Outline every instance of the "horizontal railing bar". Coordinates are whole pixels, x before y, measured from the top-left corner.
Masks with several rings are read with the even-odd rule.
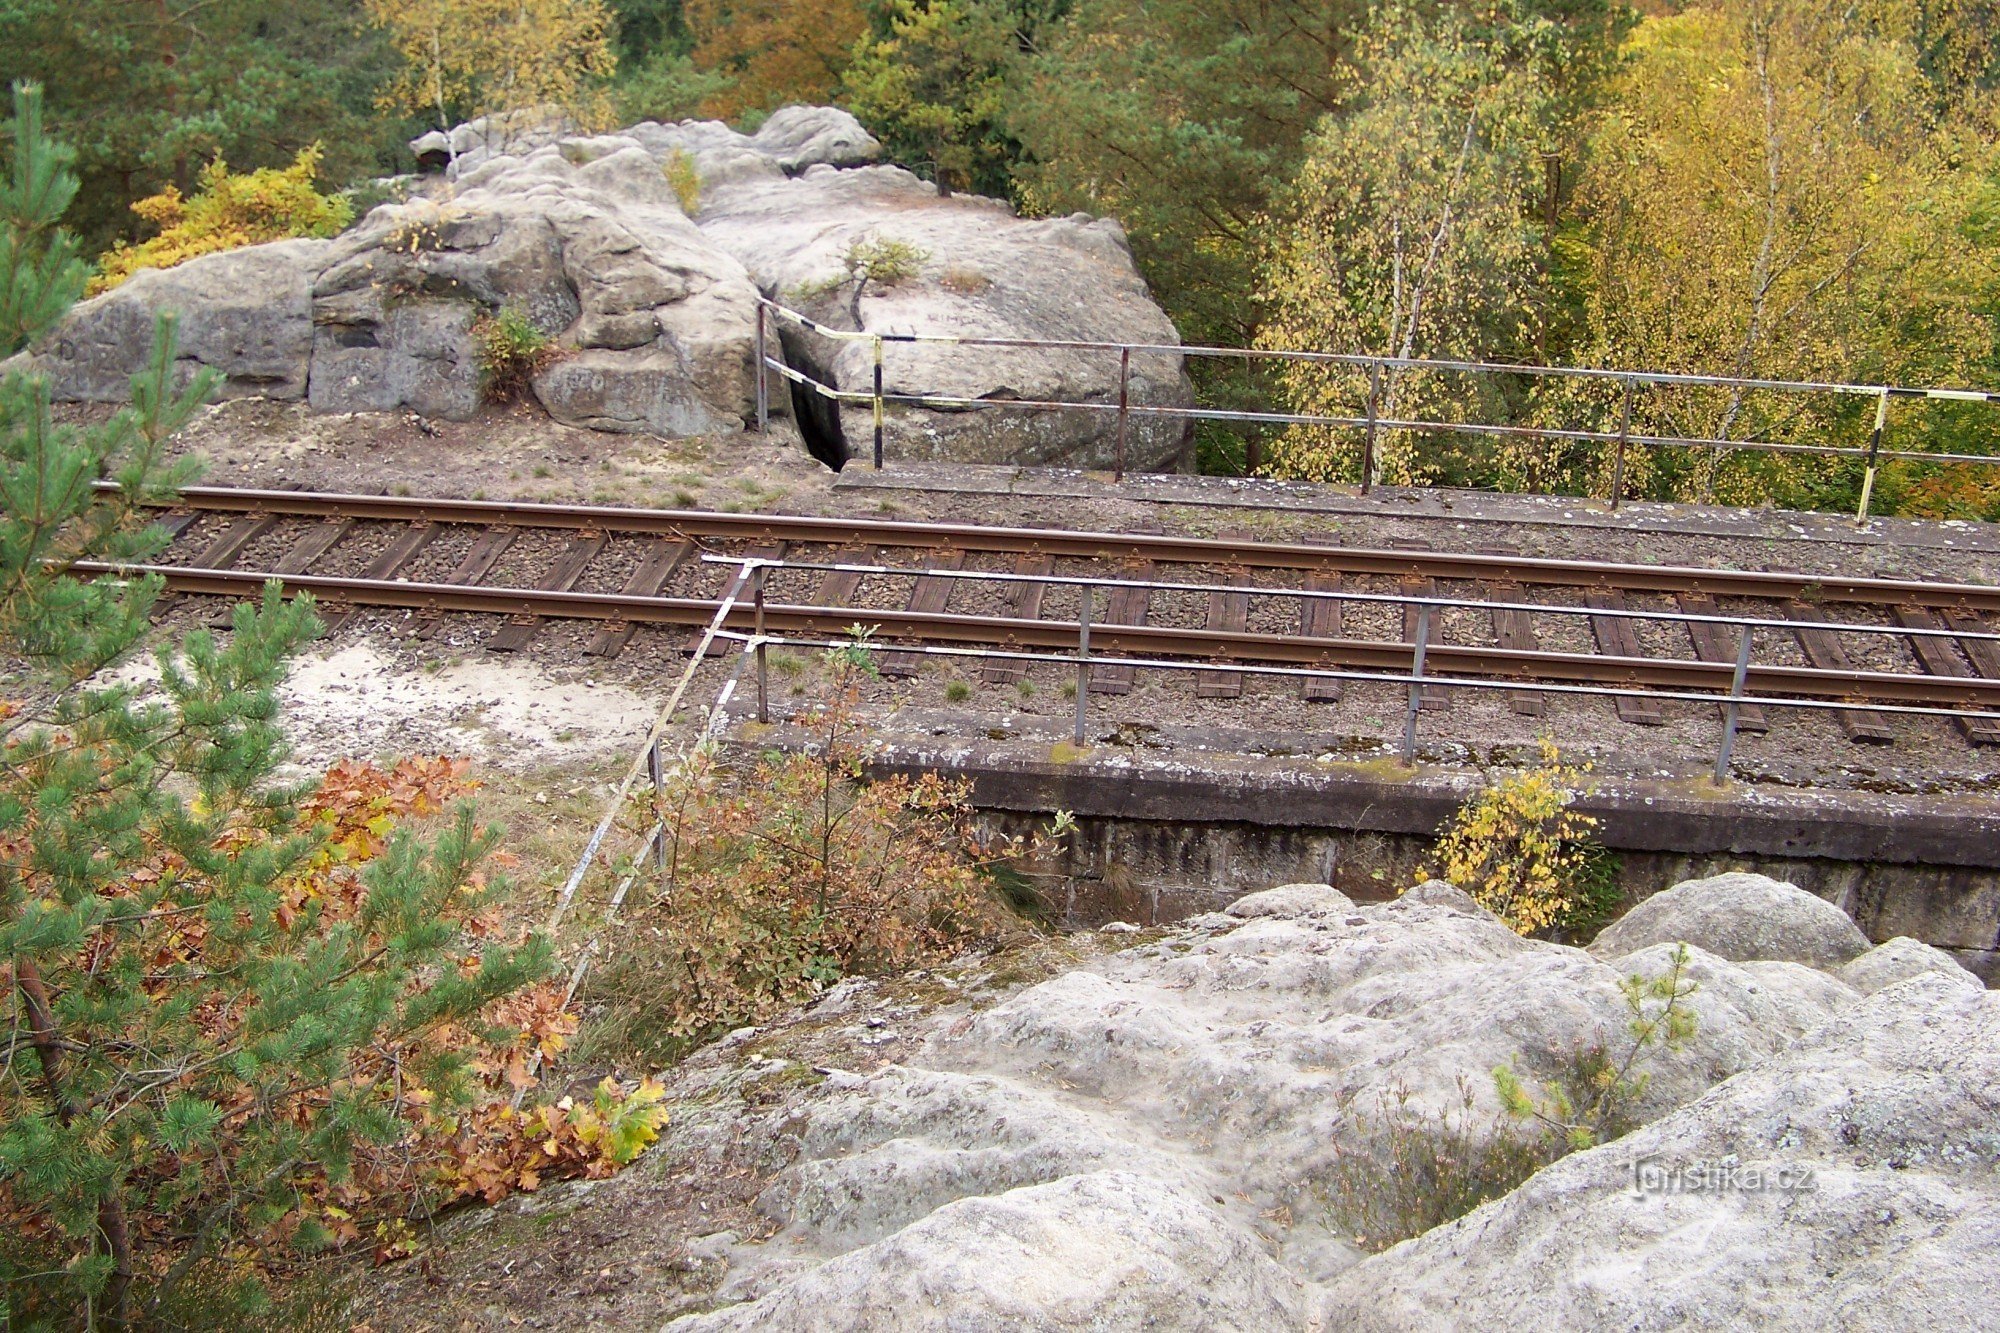
[[[874,341],[1026,349],[1077,350],[1250,359],[1273,359],[1391,369],[1404,369],[1589,379],[1663,386],[1736,388],[1798,392],[1827,392],[1861,396],[1922,397],[1958,401],[1993,402],[2000,394],[1980,390],[1834,382],[1792,381],[1665,372],[1629,371],[1584,367],[1563,367],[1279,349],[1078,340],[1005,338],[965,335],[883,333],[836,329],[761,296],[764,307],[822,336],[841,341]]]
[[[1284,678],[1325,679],[1406,686],[1416,679],[1410,674],[1384,674],[1332,668],[1326,669],[1117,656],[1027,652],[1019,650],[883,644],[883,650],[914,655],[1066,665],[1113,666],[1204,673],[1237,673]],[[1669,689],[1641,690],[1609,686],[1556,684],[1487,678],[1435,675],[1426,670],[1419,684],[1505,691],[1561,693],[1588,697],[1652,699],[1711,705],[1731,703],[1731,696]],[[754,647],[760,642],[768,646],[834,649],[853,648],[854,639],[810,639],[724,630],[714,636]],[[1951,719],[2000,719],[1996,712],[1892,704],[1868,705],[1875,711]],[[1746,693],[1735,702],[1823,711],[1854,708],[1853,702],[1803,699]]]
[[[951,411],[1077,412],[1270,425],[1305,425],[1355,429],[1400,430],[1530,438],[1586,443],[1624,443],[1651,448],[1699,448],[1795,455],[1883,459],[2000,466],[2000,455],[1974,455],[1923,451],[1699,437],[1682,437],[1545,427],[1397,418],[1375,418],[1268,412],[1129,403],[1122,408],[1117,404],[1082,401],[970,398],[885,392],[881,397],[883,404]],[[810,385],[825,398],[859,406],[875,403],[873,392],[836,389],[772,361],[787,379]]]
[[[279,576],[249,571],[80,562],[71,567],[80,574],[160,575],[172,591],[240,596],[275,580],[286,594],[323,593],[334,603],[440,611],[504,612],[573,619],[619,619],[644,624],[692,625],[710,622],[718,604],[708,600],[360,579],[300,574]],[[1255,634],[1245,631],[1180,631],[1142,625],[1104,625],[1095,632],[1110,652],[1136,648],[1259,663],[1400,665],[1412,646],[1367,640]],[[1733,674],[1727,665],[1678,659],[1637,658],[1436,644],[1428,655],[1448,671],[1453,661],[1477,675],[1601,683],[1609,679],[1673,687],[1677,683],[1722,689]],[[955,642],[1066,645],[1072,627],[1058,622],[923,612],[858,611],[854,608],[768,604],[762,610],[767,628],[777,631],[849,626],[866,620],[890,629],[890,636],[931,637]],[[1908,701],[1977,705],[1988,698],[2000,706],[2000,681],[1979,677],[1916,676],[1759,664],[1751,668],[1750,685],[1858,703]],[[738,602],[729,613],[737,622],[751,619],[754,611]]]
[[[1507,601],[1251,585],[1148,580],[1114,577],[895,567],[876,564],[807,562],[778,558],[746,558],[703,553],[703,563],[738,565],[749,559],[767,569],[812,572],[837,572],[922,579],[938,578],[980,582],[1013,582],[1113,588],[1125,587],[1161,591],[1235,593],[1261,597],[1307,598],[1375,604],[1429,606],[1445,609],[1504,610],[1598,618],[1640,619],[1676,623],[1697,622],[1739,627],[1846,632],[1887,636],[2000,641],[2000,632],[1961,631],[1950,629],[1859,625],[1840,622],[1763,618],[1617,608],[1609,609]]]

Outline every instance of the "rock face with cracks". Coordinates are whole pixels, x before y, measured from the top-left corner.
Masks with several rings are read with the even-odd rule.
[[[1995,1131],[2000,1104],[2000,1011],[1992,995],[1896,942],[1826,970],[1783,958],[1725,958],[1696,943],[1686,957],[1697,1029],[1684,1049],[1653,1057],[1632,1113],[1645,1129],[1545,1169],[1512,1194],[1371,1259],[1341,1225],[1341,1192],[1382,1169],[1384,1108],[1479,1139],[1508,1129],[1491,1073],[1507,1063],[1531,1089],[1560,1080],[1580,1049],[1630,1047],[1624,977],[1660,975],[1672,965],[1672,941],[1596,953],[1518,938],[1450,885],[1430,884],[1392,903],[1358,906],[1327,885],[1282,885],[936,1028],[913,1059],[866,1076],[835,1072],[785,1123],[796,1150],[757,1205],[782,1229],[765,1245],[739,1247],[717,1311],[675,1321],[674,1330],[949,1327],[966,1329],[1428,1327],[1469,1318],[1452,1294],[1470,1281],[1483,1327],[1530,1317],[1539,1291],[1560,1292],[1557,1326],[1726,1324],[1775,1312],[1788,1283],[1807,1289],[1800,1307],[1851,1325],[1878,1280],[1896,1280],[1942,1315],[1964,1317],[1986,1293],[1990,1268],[1969,1260],[1996,1240]],[[1822,1173],[1816,1194],[1626,1198],[1637,1152],[1669,1164],[1715,1157],[1812,1162]],[[1722,1273],[1736,1294],[1709,1293]]]
[[[1082,217],[1025,221],[997,200],[945,197],[901,168],[873,165],[881,149],[852,116],[829,107],[788,107],[747,136],[716,122],[644,123],[613,134],[577,135],[547,117],[496,118],[456,128],[455,179],[433,178],[418,199],[379,207],[333,242],[281,242],[195,259],[168,271],[147,271],[77,308],[18,363],[47,375],[56,398],[115,402],[147,360],[158,311],[181,313],[181,365],[221,372],[226,395],[301,399],[322,412],[405,410],[459,420],[473,415],[482,399],[475,322],[510,309],[555,341],[561,353],[532,379],[533,394],[555,419],[572,426],[673,437],[732,432],[754,421],[758,293],[801,307],[829,326],[870,335],[919,333],[1159,344],[1168,350],[1135,355],[1124,379],[1128,401],[1142,408],[1192,405],[1174,329],[1148,295],[1117,224]],[[996,351],[938,343],[895,343],[885,359],[885,392],[965,401],[972,407],[893,409],[887,439],[892,456],[1095,466],[1112,462],[1117,429],[1105,411],[1026,411],[993,406],[1021,400],[1116,404],[1121,377],[1118,354],[1079,349]],[[833,465],[872,447],[869,409],[792,389],[773,372],[767,399],[779,417],[799,406],[800,430],[815,454]],[[843,341],[773,322],[767,346],[802,372],[843,391],[873,388],[873,340]],[[1166,467],[1181,456],[1187,432],[1179,421],[1139,414],[1127,423],[1129,464]],[[446,136],[434,132],[412,145],[424,161],[447,162]]]

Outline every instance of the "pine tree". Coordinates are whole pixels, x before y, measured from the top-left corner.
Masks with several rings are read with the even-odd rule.
[[[171,323],[162,322],[149,368],[133,380],[131,404],[100,425],[58,423],[43,379],[14,372],[0,384],[0,658],[15,669],[0,681],[0,1047],[0,1324],[123,1327],[167,1317],[179,1282],[221,1249],[239,1261],[279,1245],[324,1242],[334,1206],[305,1207],[371,1166],[369,1153],[414,1143],[413,1116],[451,1104],[467,1085],[466,1050],[489,1005],[547,972],[550,951],[539,938],[511,948],[471,939],[464,922],[485,900],[478,865],[493,841],[465,808],[433,844],[370,822],[330,839],[327,792],[278,780],[287,753],[275,703],[288,655],[317,632],[311,607],[267,589],[260,605],[239,607],[227,637],[198,632],[156,655],[161,681],[150,697],[95,674],[139,644],[159,582],[115,573],[164,545],[142,507],[188,478],[164,447],[215,387],[206,374],[178,386]],[[62,151],[40,133],[37,90],[16,89],[11,184],[0,196],[0,281],[25,336],[60,316],[82,275],[54,222],[76,187]]]

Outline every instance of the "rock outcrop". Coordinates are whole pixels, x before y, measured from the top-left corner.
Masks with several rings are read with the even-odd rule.
[[[1512,1194],[1360,1264],[1336,1281],[1317,1311],[1323,1328],[1418,1330],[1443,1326],[1656,1329],[1977,1328],[1993,1325],[1992,1259],[2000,1250],[2000,996],[1932,974],[1906,979],[1840,1011],[1799,1043],[1625,1138],[1546,1167]]]
[[[1389,1128],[1427,1127],[1474,1146],[1508,1130],[1491,1071],[1508,1064],[1530,1088],[1558,1087],[1593,1046],[1620,1054],[1630,1043],[1624,977],[1664,975],[1678,945],[1665,939],[1593,952],[1518,938],[1451,885],[1431,884],[1390,903],[1358,906],[1327,885],[1283,885],[935,1028],[913,1058],[866,1076],[835,1072],[811,1099],[782,1111],[793,1160],[771,1179],[758,1205],[782,1230],[767,1244],[738,1246],[720,1310],[674,1322],[673,1330],[948,1327],[1420,1328],[1522,1322],[1647,1328],[1787,1317],[1782,1283],[1802,1282],[1814,1320],[1849,1326],[1877,1280],[1892,1277],[1913,1308],[1963,1320],[1988,1287],[1976,1255],[2000,1236],[1995,1163],[2000,1104],[2000,999],[1897,948],[1809,967],[1786,956],[1723,958],[1697,942],[1686,951],[1696,1029],[1685,1049],[1649,1056],[1631,1115],[1650,1128],[1545,1169],[1513,1194],[1370,1259],[1354,1241],[1346,1209],[1391,1181]],[[1819,1194],[1629,1197],[1634,1154],[1671,1166],[1734,1154],[1745,1162],[1806,1162],[1819,1171]],[[1863,997],[1877,978],[1917,971]],[[1557,1291],[1552,1321],[1534,1301]]]
[[[306,399],[319,412],[401,410],[462,420],[478,408],[481,387],[473,331],[479,317],[513,309],[557,342],[563,354],[533,378],[534,395],[557,421],[594,429],[679,436],[737,431],[754,416],[758,292],[833,326],[869,335],[929,334],[1177,345],[1175,330],[1148,296],[1116,223],[1080,218],[1026,221],[995,200],[938,194],[905,170],[873,164],[881,149],[852,116],[829,107],[781,109],[749,136],[715,122],[645,123],[611,135],[571,135],[559,119],[534,115],[471,122],[452,131],[457,179],[407,203],[382,205],[334,242],[281,242],[193,260],[172,270],[143,272],[115,291],[81,305],[20,363],[47,374],[57,398],[115,401],[147,357],[156,311],[181,312],[181,362],[221,372],[226,394]],[[1088,349],[999,350],[897,341],[885,356],[885,391],[961,401],[969,407],[892,409],[887,448],[891,456],[1096,466],[1111,462],[1120,374],[1117,353]],[[798,403],[801,432],[816,455],[833,465],[872,448],[871,412],[799,391],[772,374],[769,398],[778,416]],[[849,393],[873,388],[873,339],[832,339],[773,321],[769,347],[805,374]],[[1140,408],[1185,408],[1193,399],[1176,350],[1133,356],[1126,394]],[[1133,467],[1171,466],[1189,434],[1180,420],[1136,414],[1128,420],[1127,453]],[[449,160],[446,135],[431,133],[411,145],[424,162]],[[1098,410],[1012,410],[1011,400],[1076,402]]]
[[[1790,884],[1756,873],[1734,872],[1681,883],[1641,901],[1603,931],[1589,948],[1600,957],[1615,957],[1659,943],[1685,942],[1732,961],[1785,960],[1820,967],[1834,967],[1867,952],[1870,943],[1851,918],[1838,907]]]

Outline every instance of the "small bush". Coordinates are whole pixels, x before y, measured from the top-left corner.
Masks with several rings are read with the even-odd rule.
[[[351,201],[340,194],[321,194],[313,185],[322,151],[317,144],[301,150],[291,167],[232,174],[220,155],[203,169],[195,196],[185,199],[174,185],[131,205],[133,212],[162,229],[158,235],[135,246],[120,244],[101,258],[99,272],[89,286],[92,295],[114,288],[143,268],[169,268],[199,256],[287,238],[334,236],[351,224],[355,212]]]
[[[812,739],[804,752],[769,752],[745,773],[727,770],[713,746],[699,747],[674,771],[661,802],[665,864],[621,933],[620,947],[594,976],[588,994],[594,1014],[586,1049],[613,1058],[669,1060],[727,1031],[807,1000],[842,976],[880,974],[941,959],[994,932],[1005,919],[992,870],[1016,853],[1011,847],[983,847],[972,834],[969,783],[932,774],[867,781],[862,777],[867,729],[856,713],[861,687],[873,674],[864,642],[826,653],[827,700],[794,720]]]
[[[1597,1046],[1579,1048],[1569,1059],[1560,1078],[1537,1095],[1525,1086],[1509,1065],[1493,1070],[1496,1088],[1510,1116],[1538,1125],[1549,1141],[1563,1152],[1588,1148],[1623,1136],[1637,1126],[1636,1106],[1651,1081],[1645,1066],[1663,1052],[1681,1050],[1696,1030],[1696,1016],[1686,1002],[1697,990],[1697,983],[1683,978],[1690,957],[1686,944],[1677,945],[1666,972],[1653,978],[1632,975],[1619,983],[1629,1014],[1630,1047],[1616,1056]]]
[[[1597,819],[1572,808],[1576,797],[1583,792],[1586,768],[1565,764],[1556,745],[1544,737],[1538,766],[1493,783],[1471,798],[1443,825],[1436,848],[1440,877],[1460,887],[1522,935],[1553,932],[1571,924],[1607,915],[1616,902],[1615,863],[1608,863],[1590,836]]]
[[[965,702],[971,698],[973,692],[970,684],[961,680],[954,680],[945,685],[944,696],[947,701],[955,703]]]
[[[482,318],[474,325],[473,332],[484,394],[489,401],[498,404],[516,401],[527,392],[532,377],[555,359],[557,350],[553,341],[520,312],[511,308],[503,308],[498,314]]]
[[[844,262],[850,274],[860,276],[865,272],[866,279],[880,286],[893,286],[915,277],[930,257],[929,252],[908,242],[889,237],[877,237],[852,243],[844,255]]]
[[[1319,1184],[1334,1228],[1364,1249],[1374,1253],[1460,1217],[1486,1202],[1505,1195],[1561,1154],[1542,1137],[1500,1117],[1482,1130],[1475,1123],[1475,1100],[1470,1084],[1460,1083],[1460,1106],[1441,1115],[1411,1107],[1409,1089],[1399,1087],[1383,1095],[1371,1113],[1349,1113],[1350,1133],[1365,1146],[1337,1152],[1330,1175]]]
[[[663,168],[664,175],[674,191],[684,213],[691,217],[698,211],[702,184],[694,158],[684,150],[674,149],[669,154]]]

